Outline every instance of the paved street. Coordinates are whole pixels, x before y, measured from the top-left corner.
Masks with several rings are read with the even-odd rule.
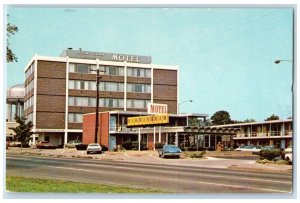
[[[124,161],[77,159],[55,158],[13,154],[7,154],[6,164],[7,168],[7,175],[17,175],[46,178],[77,181],[93,183],[101,183],[134,187],[153,188],[172,193],[267,193],[287,193],[291,192],[292,182],[292,173],[279,173],[239,170],[234,170],[218,168],[201,167],[178,165],[140,163],[128,162]]]

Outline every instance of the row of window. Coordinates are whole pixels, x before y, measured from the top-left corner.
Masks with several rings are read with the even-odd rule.
[[[31,97],[27,100],[24,102],[24,110],[34,105],[34,96]]]
[[[25,88],[25,95],[31,91],[34,87],[34,79],[30,81],[31,82],[27,84]]]
[[[69,81],[69,89],[86,90],[96,90],[96,82],[94,81],[71,80],[70,80]],[[123,92],[124,90],[124,83],[112,82],[100,82],[100,91],[106,91]],[[128,83],[127,86],[127,90],[128,92],[147,93],[151,93],[151,85],[147,84],[136,84]]]
[[[70,98],[69,96],[68,105],[71,106],[78,106],[95,107],[96,105],[96,98],[92,97],[77,97],[71,96]],[[100,98],[99,101],[99,106],[102,107],[120,108],[124,108],[124,99],[112,98]],[[127,99],[127,100],[127,107],[130,108],[147,108],[148,103],[150,103],[150,100],[129,99]]]
[[[30,67],[29,67],[25,73],[25,78],[27,78],[34,72],[35,68],[35,63],[33,62]]]
[[[76,64],[70,63],[69,66],[69,72],[86,73],[96,73],[95,71],[97,66],[96,65],[82,64]],[[151,78],[151,71],[150,69],[142,68],[128,67],[127,70],[127,76],[136,77],[142,77]],[[99,66],[99,69],[105,72],[100,74],[109,75],[120,76],[124,76],[124,67],[118,66]]]

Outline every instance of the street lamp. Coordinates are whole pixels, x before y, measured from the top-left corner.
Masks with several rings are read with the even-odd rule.
[[[292,60],[288,60],[284,59],[285,60],[279,59],[278,59],[273,62],[276,64],[278,64],[282,62],[283,61],[289,62],[292,63],[294,62]],[[292,93],[293,91],[293,84],[292,82],[291,91]]]
[[[293,63],[292,62],[294,61],[290,60],[275,60],[274,62],[275,64],[279,64],[281,61],[285,61]]]
[[[94,69],[91,68],[90,70],[92,71],[96,71],[96,87],[97,91],[96,102],[96,112],[95,129],[95,142],[93,143],[99,143],[97,142],[98,138],[97,140],[98,129],[99,121],[98,123],[99,118],[99,114],[98,116],[99,110],[99,87],[100,79],[101,75],[100,77],[100,72],[106,72],[103,70],[98,69],[100,68]],[[101,143],[101,138],[100,140],[100,145]]]
[[[193,100],[187,100],[183,101],[179,103],[178,104],[178,114],[180,114],[180,105],[187,102],[193,102]]]

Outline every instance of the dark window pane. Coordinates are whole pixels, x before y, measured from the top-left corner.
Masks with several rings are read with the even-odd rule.
[[[76,72],[85,73],[89,73],[89,65],[87,64],[77,64],[77,68]]]

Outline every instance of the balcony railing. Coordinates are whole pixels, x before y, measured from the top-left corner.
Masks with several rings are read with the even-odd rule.
[[[260,132],[256,132],[249,133],[247,132],[235,134],[237,135],[234,137],[269,137],[286,136],[292,136],[292,132],[291,130],[287,130],[283,132],[281,131],[274,131]]]
[[[110,126],[109,130],[111,131],[109,132],[124,133],[132,133],[136,132],[136,129],[132,128],[127,128],[126,125],[121,125],[117,126]]]

